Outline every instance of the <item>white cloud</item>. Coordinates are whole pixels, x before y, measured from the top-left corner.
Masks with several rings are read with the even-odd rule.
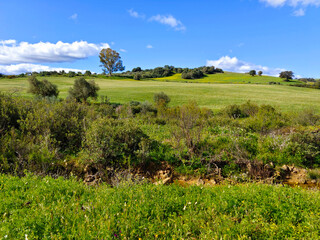
[[[33,63],[56,62],[70,62],[81,59],[84,59],[90,56],[93,56],[98,54],[102,48],[109,48],[110,46],[106,43],[97,44],[89,43],[85,41],[78,41],[71,43],[65,43],[60,41],[56,43],[45,42],[41,42],[33,44],[26,42],[20,42],[19,44],[14,40],[5,40],[0,42],[0,64],[6,65],[18,63]]]
[[[224,71],[228,71],[235,72],[243,73],[247,72],[251,70],[262,71],[264,75],[277,76],[278,76],[280,72],[284,71],[286,69],[276,68],[271,68],[242,61],[235,57],[232,58],[228,56],[224,56],[217,60],[207,60],[207,66],[215,66],[215,67],[223,69]]]
[[[128,50],[122,49],[120,49],[120,51],[126,53],[127,51]]]
[[[0,41],[0,45],[15,45],[16,44],[16,40],[11,39],[9,40],[2,40]]]
[[[300,8],[298,9],[293,11],[293,16],[303,16],[305,15],[306,7],[311,6],[319,7],[320,5],[320,0],[260,0],[258,1],[266,3],[268,6],[275,7],[282,7],[286,5],[295,8]]]
[[[186,28],[182,23],[182,22],[178,20],[174,17],[172,15],[168,15],[166,16],[158,14],[159,15],[153,16],[148,20],[151,21],[155,21],[165,25],[167,25],[173,28],[178,31],[182,31],[186,30]]]
[[[8,75],[14,75],[29,72],[51,71],[61,71],[63,70],[67,72],[72,71],[76,72],[80,72],[84,73],[86,71],[85,70],[66,68],[56,68],[42,65],[34,64],[30,64],[22,63],[24,64],[5,65],[0,65],[0,73]]]
[[[141,14],[140,14],[132,9],[131,9],[127,11],[129,12],[127,13],[129,13],[131,17],[138,18],[140,18],[144,19],[145,17],[145,15]]]
[[[153,47],[153,46],[149,44],[149,45],[146,46],[147,49],[152,49]]]
[[[72,15],[71,14],[70,19],[75,20],[78,18],[78,14],[76,13]]]
[[[293,13],[293,17],[294,16],[298,17],[306,15],[305,14],[305,10],[301,8],[297,10],[296,9]]]
[[[286,5],[293,6],[291,7],[306,6],[320,6],[320,0],[260,0],[261,2],[265,2],[266,4],[271,6],[274,7],[280,7]]]

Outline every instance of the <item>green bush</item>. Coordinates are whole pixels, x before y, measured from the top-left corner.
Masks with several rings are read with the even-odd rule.
[[[72,98],[79,102],[84,101],[82,102],[86,102],[89,97],[95,98],[99,95],[97,95],[97,91],[100,89],[98,85],[92,80],[90,81],[86,81],[85,78],[82,77],[75,80],[74,85],[73,87],[69,89],[69,98]]]
[[[159,106],[160,105],[167,106],[171,100],[170,97],[163,92],[158,93],[154,94],[154,102],[157,103],[155,104]]]
[[[11,97],[7,95],[0,93],[0,137],[12,128],[18,128],[19,126],[20,115],[18,106],[17,101],[16,101]]]
[[[28,78],[29,86],[28,92],[43,97],[57,97],[59,93],[57,86],[48,81],[49,80],[44,79],[41,81],[40,81],[34,76],[32,76]]]
[[[83,148],[82,157],[85,164],[90,164],[99,165],[103,167],[107,166],[118,167],[125,167],[125,164],[132,164],[140,162],[137,158],[138,151],[142,151],[142,143],[147,137],[139,127],[139,126],[131,121],[125,120],[116,120],[108,118],[100,118],[93,122],[89,129],[85,132],[85,139],[83,143]],[[131,160],[131,163],[127,162]]]

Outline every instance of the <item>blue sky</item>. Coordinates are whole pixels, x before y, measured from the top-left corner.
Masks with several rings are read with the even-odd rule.
[[[275,75],[282,70],[292,70],[297,76],[310,77],[320,77],[319,57],[320,53],[320,0],[178,0],[135,0],[112,1],[104,0],[5,0],[0,0],[0,72],[8,74],[34,70],[70,69],[100,72],[98,53],[102,47],[110,47],[119,52],[128,71],[134,67],[151,68],[168,64],[180,67],[196,67],[206,65],[214,65],[230,71],[243,72],[252,69],[263,70],[265,74]]]

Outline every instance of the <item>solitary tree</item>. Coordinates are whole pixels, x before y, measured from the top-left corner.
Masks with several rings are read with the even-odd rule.
[[[29,92],[36,95],[44,97],[53,97],[51,96],[57,97],[59,93],[57,86],[48,81],[49,80],[44,79],[41,81],[40,81],[34,76],[30,76],[28,80],[29,82],[29,87],[28,92]]]
[[[285,78],[286,80],[284,81],[290,81],[288,80],[293,79],[294,75],[292,71],[284,71],[280,73],[279,77],[281,78]]]
[[[263,72],[260,70],[258,73],[259,76],[262,76]]]
[[[89,81],[86,81],[85,78],[82,77],[75,80],[73,88],[70,88],[69,91],[69,97],[76,99],[76,101],[81,102],[81,101],[86,102],[86,101],[89,97],[96,98],[97,96],[97,92],[100,88],[99,87],[93,80]]]
[[[112,76],[112,73],[115,72],[119,71],[123,71],[125,68],[123,65],[123,63],[119,54],[119,53],[109,48],[105,49],[102,49],[99,55],[100,61],[102,65],[104,73],[109,74],[109,76]]]
[[[256,74],[256,70],[252,70],[248,73],[252,76],[255,76]]]

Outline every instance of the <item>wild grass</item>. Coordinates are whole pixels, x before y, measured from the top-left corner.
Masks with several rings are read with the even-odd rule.
[[[171,106],[177,106],[191,101],[195,101],[202,107],[206,107],[215,110],[220,109],[232,104],[241,104],[249,100],[261,104],[269,104],[281,109],[283,111],[299,111],[307,108],[320,109],[320,95],[317,89],[300,88],[281,85],[241,84],[238,80],[238,84],[219,84],[197,83],[151,81],[116,80],[96,78],[94,79],[101,89],[98,94],[108,96],[111,102],[126,103],[132,101],[148,101],[152,102],[154,94],[162,91],[171,97]],[[18,78],[14,79],[0,79],[0,91],[11,92],[19,92],[20,95],[27,97],[32,97],[31,93],[27,93],[28,85],[27,78]],[[57,85],[60,92],[59,97],[65,98],[68,94],[68,90],[73,84],[75,78],[61,77],[38,77],[39,80],[45,78]],[[266,77],[251,77],[255,79],[264,78]],[[243,77],[251,78],[248,74]]]
[[[320,239],[320,192],[286,187],[256,184],[234,185],[236,186],[224,185],[213,187],[192,187],[184,188],[174,184],[170,186],[157,186],[149,184],[134,185],[111,188],[105,185],[97,187],[88,187],[74,179],[66,180],[61,178],[53,179],[49,177],[41,178],[29,175],[22,178],[0,175],[0,239],[7,239]]]

